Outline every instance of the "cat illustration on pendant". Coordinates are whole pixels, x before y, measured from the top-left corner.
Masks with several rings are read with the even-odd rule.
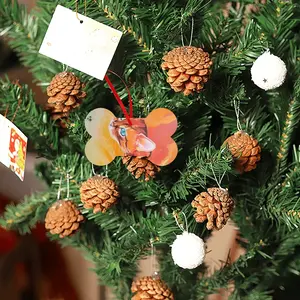
[[[90,112],[86,119],[85,123],[87,131],[92,137],[86,144],[85,152],[87,157],[93,164],[101,166],[109,164],[116,156],[124,156],[147,157],[150,161],[159,166],[164,166],[171,163],[176,157],[178,152],[177,144],[171,137],[175,132],[177,128],[177,118],[171,111],[165,108],[159,108],[154,110],[145,118],[131,118],[129,123],[127,119],[120,118],[116,118],[112,112],[103,108],[99,108]]]
[[[142,119],[132,119],[132,125],[129,125],[126,119],[121,120],[117,118],[111,122],[110,127],[110,133],[112,137],[117,141],[125,155],[140,157],[149,157],[152,151],[156,148],[156,144],[147,136],[147,127],[145,121]]]

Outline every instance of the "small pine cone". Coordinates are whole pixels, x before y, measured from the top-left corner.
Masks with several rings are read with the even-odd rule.
[[[155,178],[156,174],[156,173],[160,172],[160,168],[154,164],[145,157],[142,158],[130,156],[124,156],[122,159],[123,164],[127,167],[128,171],[132,173],[135,178],[138,179],[143,175],[144,175],[144,180],[148,182],[151,178]]]
[[[61,120],[60,125],[65,128],[65,121],[68,117],[71,110],[76,108],[82,103],[82,99],[86,97],[86,93],[82,91],[85,86],[73,73],[69,72],[61,72],[55,76],[52,80],[50,84],[47,88],[47,95],[49,96],[48,103],[46,109],[51,113],[53,120]]]
[[[213,64],[209,56],[209,54],[200,48],[189,46],[185,46],[176,48],[167,53],[163,58],[164,61],[161,66],[163,70],[167,70],[168,77],[167,81],[175,92],[182,92],[186,96],[192,94],[194,91],[199,92],[204,88],[204,84],[208,81],[211,71],[210,69]]]
[[[134,295],[131,300],[143,300],[141,299],[156,300],[160,299],[163,300],[174,300],[174,298],[173,294],[166,284],[160,279],[153,278],[149,276],[148,276],[140,278],[134,281],[133,281],[132,285],[131,290]]]
[[[76,232],[80,224],[84,219],[83,215],[81,213],[73,203],[72,201],[68,200],[60,200],[53,204],[48,210],[45,220],[45,225],[46,229],[50,231],[51,234],[59,234],[59,237],[62,238],[70,235]]]
[[[227,146],[233,157],[235,161],[235,167],[237,171],[241,173],[250,171],[256,168],[258,162],[260,161],[261,157],[260,152],[261,154],[261,148],[259,145],[257,140],[243,131],[239,131],[226,139],[223,145]]]
[[[118,189],[118,187],[114,181],[104,176],[95,176],[90,178],[82,184],[81,189],[80,187],[81,200],[85,208],[90,209],[88,208],[93,208],[93,212],[96,213],[100,212],[105,213],[111,206],[115,204],[118,199],[120,195]]]
[[[196,196],[192,203],[192,207],[196,208],[197,211],[194,215],[196,222],[202,223],[207,220],[208,221],[206,226],[208,230],[212,230],[214,228],[218,230],[222,228],[227,222],[229,218],[234,207],[234,202],[227,191],[219,188],[208,188],[207,192],[203,192]]]

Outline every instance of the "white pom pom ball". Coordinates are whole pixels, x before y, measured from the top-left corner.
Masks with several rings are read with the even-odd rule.
[[[253,64],[251,70],[252,80],[256,85],[262,89],[267,90],[274,89],[282,85],[284,81],[286,76],[287,70],[285,63],[278,57],[272,54],[268,51],[267,51],[260,56],[259,56]]]
[[[192,233],[185,231],[182,235],[178,235],[176,239],[172,245],[172,249],[171,253],[175,264],[185,269],[193,269],[197,267],[202,264],[205,256],[205,244],[201,238],[196,235]]]

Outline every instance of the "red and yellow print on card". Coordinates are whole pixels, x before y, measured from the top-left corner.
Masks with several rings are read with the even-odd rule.
[[[0,162],[10,169],[12,171],[23,181],[24,179],[25,168],[27,143],[27,137],[10,121],[6,118],[0,114],[0,136],[1,140],[0,151]]]
[[[171,111],[165,108],[154,109],[146,118],[130,118],[131,126],[126,119],[116,118],[112,112],[106,109],[98,108],[89,113],[85,121],[86,130],[92,137],[86,145],[85,152],[87,157],[93,164],[101,166],[109,164],[117,156],[126,156],[147,157],[150,161],[159,166],[164,166],[169,164],[176,158],[178,151],[177,145],[171,136],[174,134],[177,128],[177,118]]]

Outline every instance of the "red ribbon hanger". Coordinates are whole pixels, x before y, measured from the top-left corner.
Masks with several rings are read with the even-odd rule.
[[[106,74],[104,78],[105,80],[109,86],[115,98],[120,106],[123,113],[125,117],[129,124],[130,125],[132,125],[131,118],[133,118],[133,104],[132,99],[129,88],[127,86],[125,82],[119,75],[114,72],[110,70],[107,71],[117,76],[124,84],[128,94],[129,104],[129,114],[127,111],[123,103],[114,86],[107,75]]]

